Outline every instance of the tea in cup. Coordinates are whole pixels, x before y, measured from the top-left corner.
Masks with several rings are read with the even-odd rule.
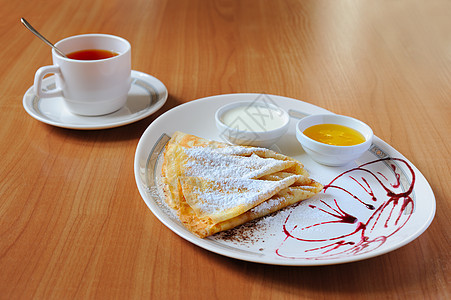
[[[59,55],[56,51],[52,50],[53,65],[39,68],[35,75],[34,84],[34,92],[39,98],[50,97],[62,97],[69,111],[76,114],[88,116],[95,116],[108,114],[118,110],[125,105],[131,85],[131,46],[128,41],[120,37],[104,34],[84,34],[63,39],[55,44],[68,58]],[[51,90],[42,90],[42,81],[47,74],[55,74],[56,88]]]

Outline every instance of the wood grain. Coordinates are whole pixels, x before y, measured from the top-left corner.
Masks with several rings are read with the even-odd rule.
[[[0,24],[0,118],[2,122],[0,129],[0,299],[69,299],[73,298],[160,299],[359,299],[445,299],[450,297],[450,228],[451,199],[447,190],[451,181],[450,138],[451,96],[451,2],[443,0],[432,1],[410,0],[388,1],[313,1],[153,0],[37,1],[25,0],[19,2],[0,0],[1,13]],[[433,189],[437,203],[436,217],[428,230],[416,240],[396,251],[365,261],[335,266],[313,267],[279,267],[244,262],[213,254],[187,242],[170,231],[153,216],[138,193],[133,174],[133,159],[138,140],[148,125],[165,111],[182,103],[206,96],[237,92],[250,92],[275,94],[303,100],[336,112],[356,117],[370,124],[376,134],[406,156],[425,176]],[[41,66],[51,64],[50,49],[19,24],[22,16],[53,42],[74,34],[98,32],[119,35],[131,41],[133,69],[151,74],[164,82],[170,93],[168,101],[156,114],[133,124],[109,130],[81,131],[56,128],[39,122],[27,115],[22,106],[22,96],[32,84],[35,71]]]

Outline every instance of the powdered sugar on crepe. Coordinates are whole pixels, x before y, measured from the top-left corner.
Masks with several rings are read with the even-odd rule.
[[[162,174],[165,192],[165,202],[176,210],[179,218],[183,225],[192,232],[202,238],[212,235],[220,231],[224,231],[263,216],[311,196],[320,190],[321,186],[308,178],[308,173],[304,171],[302,164],[291,158],[267,149],[250,147],[234,146],[207,140],[180,132],[176,132],[166,146],[162,167]],[[311,191],[302,186],[314,187]]]
[[[190,159],[186,165],[187,169],[185,176],[196,176],[214,179],[219,179],[227,177],[242,178],[257,178],[265,174],[270,170],[275,171],[286,168],[289,162],[282,161],[271,158],[262,158],[253,153],[259,150],[259,148],[253,150],[245,147],[233,146],[232,147],[220,148],[215,149],[206,147],[197,147],[187,148],[184,150]],[[250,155],[248,156],[241,156],[243,155]]]
[[[241,209],[234,215],[237,215],[263,202],[282,189],[290,185],[295,181],[296,175],[290,177],[279,181],[269,181],[249,179],[233,178],[225,178],[207,182],[200,186],[196,185],[190,185],[190,193],[185,195],[186,200],[190,205],[201,216],[207,215],[218,220],[223,218],[215,215],[222,212],[229,218],[231,217],[230,212],[237,208]],[[182,180],[182,188],[186,190],[188,182],[198,182],[193,177]]]

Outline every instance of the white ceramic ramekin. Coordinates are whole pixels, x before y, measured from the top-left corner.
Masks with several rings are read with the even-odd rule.
[[[220,136],[229,142],[235,144],[262,147],[269,147],[276,143],[288,130],[290,118],[287,112],[279,107],[268,103],[260,104],[253,102],[234,102],[221,107],[215,113],[216,126],[220,133]],[[257,105],[263,109],[271,109],[274,114],[261,115],[256,117],[252,116],[245,120],[241,118],[237,118],[235,124],[228,125],[223,122],[223,115],[232,109],[242,106],[246,108]],[[239,130],[237,125],[241,125],[241,128],[246,128],[246,122],[253,122],[257,123],[264,120],[260,118],[271,118],[273,117],[281,118],[282,124],[280,127],[272,130]]]
[[[360,157],[364,152],[368,150],[371,145],[373,137],[373,131],[369,126],[361,121],[351,117],[333,114],[322,114],[318,115],[311,115],[299,120],[296,126],[296,136],[306,153],[315,161],[322,164],[330,166],[342,166]],[[356,145],[348,146],[338,146],[322,143],[312,139],[303,134],[304,130],[310,127],[319,124],[335,124],[347,126],[360,132],[365,137],[365,142]]]

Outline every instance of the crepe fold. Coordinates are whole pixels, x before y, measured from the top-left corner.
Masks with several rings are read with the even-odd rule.
[[[180,132],[175,132],[165,147],[162,168],[162,180],[165,202],[175,211],[184,226],[199,237],[203,238],[264,216],[317,194],[324,187],[311,178],[300,162],[289,157],[264,148],[231,145],[198,137]]]

